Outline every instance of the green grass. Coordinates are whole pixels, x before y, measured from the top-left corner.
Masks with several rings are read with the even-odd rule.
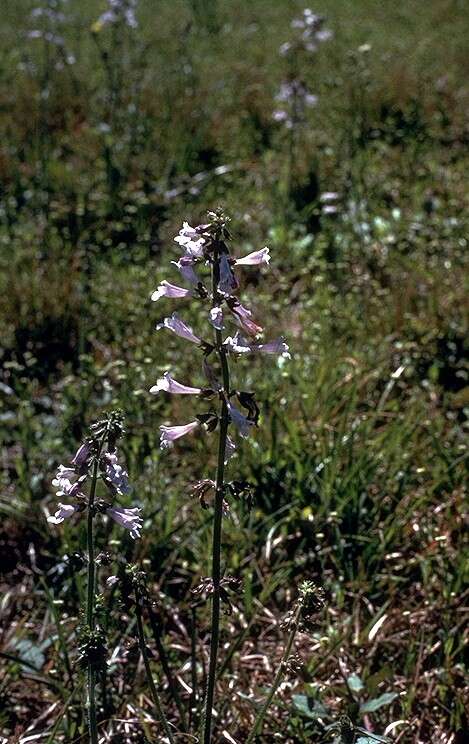
[[[2,562],[0,734],[13,742],[40,732],[54,742],[78,742],[86,730],[80,691],[71,701],[63,654],[70,655],[75,684],[82,678],[74,664],[84,579],[64,558],[84,548],[85,534],[75,522],[51,529],[45,519],[57,502],[50,482],[57,464],[69,458],[90,422],[117,405],[125,412],[127,433],[123,446],[136,497],[146,516],[143,538],[134,545],[109,527],[97,534],[118,561],[143,561],[163,629],[162,636],[185,702],[195,673],[200,704],[209,643],[209,606],[196,607],[195,655],[191,650],[192,588],[210,571],[211,515],[190,494],[189,484],[215,473],[215,438],[192,438],[166,454],[158,449],[158,425],[189,420],[191,403],[152,398],[147,391],[162,371],[171,368],[177,378],[197,385],[203,378],[181,341],[156,334],[154,326],[174,305],[148,299],[175,257],[173,239],[183,219],[202,223],[206,210],[221,203],[232,218],[236,254],[269,244],[273,258],[270,271],[246,277],[243,292],[272,335],[285,334],[291,347],[292,361],[256,360],[234,366],[234,377],[247,389],[255,389],[262,408],[261,428],[241,448],[230,472],[254,484],[255,506],[233,503],[223,533],[223,568],[244,581],[231,614],[222,617],[222,676],[218,682],[217,740],[243,742],[272,681],[285,641],[280,625],[304,578],[324,584],[328,603],[314,633],[298,635],[301,670],[288,676],[268,714],[260,742],[316,742],[324,736],[324,727],[344,714],[381,734],[392,721],[403,721],[390,736],[398,742],[462,742],[466,728],[463,652],[467,567],[464,515],[467,504],[467,232],[466,199],[467,148],[465,51],[468,15],[464,2],[317,2],[312,9],[326,14],[335,35],[301,74],[319,97],[291,159],[288,136],[272,120],[275,94],[288,69],[277,47],[291,35],[290,21],[304,7],[299,2],[140,2],[140,31],[115,40],[104,30],[94,40],[89,30],[106,3],[72,0],[64,37],[77,62],[67,70],[55,70],[40,41],[24,39],[33,2],[4,2],[0,63],[0,319],[2,327],[0,558]],[[135,648],[133,611],[106,589],[104,601],[111,661],[102,727],[113,743],[160,740]],[[333,190],[340,194],[338,216],[321,213],[319,193]],[[397,692],[374,712],[359,711],[359,704]],[[112,91],[99,50],[108,52],[116,79]],[[180,311],[201,329],[204,315],[193,307]],[[177,710],[162,683],[170,719],[177,723]],[[157,657],[151,664],[163,680]]]

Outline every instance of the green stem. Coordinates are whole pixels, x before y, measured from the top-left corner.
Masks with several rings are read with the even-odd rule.
[[[172,735],[170,727],[165,715],[159,695],[154,682],[148,656],[146,645],[142,618],[141,603],[141,598],[137,589],[135,590],[136,606],[136,614],[138,637],[139,645],[144,665],[148,683],[158,718],[170,743],[174,744],[174,739]]]
[[[288,659],[290,655],[293,644],[298,628],[298,621],[300,608],[299,605],[292,620],[291,629],[281,662],[278,667],[271,689],[255,720],[254,725],[245,744],[252,744],[261,727],[267,711],[270,706],[284,675]]]
[[[229,421],[227,402],[230,390],[230,382],[228,362],[223,345],[223,339],[221,330],[215,330],[216,347],[221,364],[223,388],[220,415],[220,426],[217,471],[216,475],[215,496],[212,548],[212,577],[213,587],[211,621],[211,634],[210,655],[205,702],[205,711],[203,721],[203,744],[210,744],[211,738],[212,714],[216,677],[216,670],[219,641],[220,619],[221,544],[224,488],[224,473],[226,445]],[[217,305],[219,297],[218,293],[219,271],[219,252],[215,251],[213,260],[212,283],[213,308]]]
[[[87,595],[87,625],[90,633],[94,630],[95,624],[95,590],[96,576],[95,553],[93,527],[94,511],[94,505],[98,476],[99,461],[101,453],[107,434],[107,427],[101,439],[93,464],[92,479],[88,504],[87,523],[88,578]],[[90,744],[98,744],[98,735],[96,711],[96,672],[90,659],[88,662],[88,703],[89,725]]]

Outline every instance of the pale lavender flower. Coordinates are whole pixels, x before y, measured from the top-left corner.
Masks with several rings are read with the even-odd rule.
[[[199,279],[193,267],[194,262],[194,258],[189,255],[184,255],[177,261],[170,262],[177,267],[180,272],[182,277],[191,284],[196,285],[196,287],[199,283]]]
[[[80,482],[76,481],[77,475],[74,468],[59,465],[56,476],[52,481],[52,485],[58,489],[57,494],[59,497],[64,495],[71,496],[75,495],[78,491],[80,487]]]
[[[219,262],[220,272],[220,277],[218,287],[220,291],[226,294],[230,294],[238,288],[239,284],[233,272],[227,255],[223,254],[220,258]]]
[[[210,321],[214,327],[218,330],[223,330],[224,326],[223,321],[223,312],[221,306],[216,306],[210,310]]]
[[[194,421],[184,425],[170,426],[165,426],[163,425],[159,427],[161,433],[160,440],[160,445],[161,449],[166,449],[170,447],[174,441],[187,434],[192,432],[200,425],[199,421]]]
[[[178,236],[174,238],[175,242],[179,243],[185,250],[188,255],[195,258],[199,258],[203,257],[203,251],[205,243],[205,239],[199,234],[198,229],[191,226],[187,222],[183,222],[183,227],[179,232]]]
[[[89,459],[91,452],[92,448],[90,442],[84,442],[79,448],[71,461],[75,468],[79,469],[86,465]]]
[[[283,356],[285,358],[291,358],[289,351],[289,347],[286,343],[284,339],[281,337],[272,341],[260,344],[254,344],[251,346],[251,350],[257,352],[268,354],[275,354]]]
[[[59,502],[57,510],[54,515],[47,518],[47,521],[52,524],[61,524],[66,519],[72,516],[79,507],[78,505],[73,505],[63,504]]]
[[[104,473],[106,478],[112,485],[118,494],[126,494],[131,491],[131,487],[129,483],[128,474],[118,462],[117,455],[113,453],[106,453],[103,458],[104,462]]]
[[[132,538],[135,539],[141,537],[140,533],[143,525],[143,519],[139,516],[142,509],[136,508],[109,507],[106,512],[114,521],[126,529],[128,529]]]
[[[95,25],[95,28],[98,30],[102,27],[115,24],[121,20],[130,28],[135,29],[139,26],[135,15],[135,11],[137,4],[137,0],[108,0],[109,9],[102,14]]]
[[[156,384],[150,388],[150,393],[157,394],[162,391],[174,394],[191,395],[197,395],[201,393],[201,388],[191,387],[185,385],[178,382],[172,378],[169,372],[165,372],[163,378],[158,379]]]
[[[236,260],[235,263],[236,266],[248,266],[264,264],[269,264],[270,258],[269,248],[266,247],[262,249],[251,253],[243,257]]]
[[[151,301],[158,301],[161,297],[178,298],[184,298],[191,295],[191,290],[180,287],[172,284],[165,280],[163,280],[159,285],[156,290],[151,296]]]
[[[201,344],[201,339],[194,334],[192,329],[180,319],[176,313],[173,313],[171,317],[165,318],[162,323],[161,323],[156,326],[156,330],[166,328],[182,338],[196,344]]]
[[[251,319],[252,313],[249,309],[244,307],[241,303],[237,302],[230,305],[230,308],[234,316],[235,320],[245,332],[246,332],[250,335],[255,336],[262,332],[263,328],[257,324]]]
[[[115,575],[110,575],[106,580],[106,586],[110,588],[114,586],[119,580],[117,576]]]
[[[237,332],[233,337],[229,336],[224,341],[223,345],[229,352],[239,354],[246,354],[251,352],[252,348],[250,344]]]
[[[251,427],[254,426],[254,422],[250,420],[245,416],[230,402],[227,404],[230,417],[232,422],[236,427],[243,438],[249,437]]]

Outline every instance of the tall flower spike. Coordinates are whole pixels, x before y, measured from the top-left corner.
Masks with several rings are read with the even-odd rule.
[[[251,310],[241,304],[235,294],[239,284],[234,272],[235,267],[268,265],[271,253],[267,247],[235,260],[230,254],[231,237],[228,227],[228,220],[221,210],[209,212],[209,224],[193,227],[186,222],[175,239],[185,254],[174,263],[186,281],[196,287],[193,294],[210,304],[205,316],[213,328],[213,341],[202,340],[176,314],[164,320],[157,328],[166,327],[174,333],[198,345],[203,353],[202,365],[210,389],[191,388],[176,381],[167,373],[150,389],[153,394],[163,391],[175,394],[218,398],[219,409],[197,412],[193,420],[186,424],[173,426],[160,426],[160,445],[162,449],[168,448],[178,439],[193,432],[200,426],[208,433],[219,432],[216,478],[201,480],[202,507],[213,509],[212,570],[209,582],[212,587],[211,642],[203,720],[201,744],[212,744],[212,715],[216,685],[220,610],[224,589],[221,555],[223,517],[228,514],[226,498],[228,485],[225,480],[225,467],[237,448],[230,434],[234,427],[243,439],[248,436],[257,422],[259,410],[253,394],[235,389],[231,382],[230,367],[230,354],[271,353],[284,353],[288,348],[282,340],[264,343],[254,341],[263,328],[253,320]],[[223,338],[224,323],[231,315],[242,331],[231,337]],[[211,290],[200,281],[194,269],[196,263],[201,271],[205,265],[210,267]],[[210,504],[202,499],[207,484],[213,487],[214,497]],[[231,401],[235,397],[248,415],[243,414]],[[244,334],[251,337],[251,342],[243,338]]]
[[[173,313],[171,317],[165,318],[161,323],[156,326],[156,330],[166,328],[182,338],[196,344],[201,344],[201,339],[194,334],[192,328],[183,322],[176,313]]]
[[[187,386],[178,382],[172,378],[169,372],[166,372],[162,378],[158,379],[156,384],[150,388],[150,393],[157,394],[160,392],[167,392],[171,394],[190,395],[198,395],[202,392],[201,388]]]

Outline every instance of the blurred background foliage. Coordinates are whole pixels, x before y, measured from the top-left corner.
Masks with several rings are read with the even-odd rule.
[[[45,520],[56,504],[50,481],[57,463],[71,455],[90,422],[115,405],[126,415],[125,458],[146,518],[145,536],[136,545],[113,543],[120,557],[144,559],[163,608],[165,638],[182,678],[188,680],[190,589],[209,570],[210,516],[188,494],[189,484],[214,472],[214,446],[210,437],[195,438],[162,455],[158,448],[158,427],[163,421],[185,422],[191,404],[149,396],[148,389],[168,366],[183,382],[199,384],[202,378],[181,342],[155,333],[155,324],[174,307],[148,299],[176,255],[173,239],[183,219],[203,223],[206,210],[221,204],[230,216],[238,254],[269,244],[273,258],[270,272],[244,276],[245,295],[272,337],[283,333],[291,346],[292,360],[239,362],[233,375],[262,401],[261,428],[241,449],[230,471],[255,485],[254,509],[235,503],[224,530],[225,572],[243,577],[244,587],[224,628],[225,652],[237,638],[221,688],[232,697],[232,710],[222,709],[220,720],[237,742],[244,740],[257,701],[268,686],[281,643],[278,624],[302,578],[313,578],[328,589],[328,610],[315,638],[302,641],[303,673],[285,686],[259,741],[268,742],[281,725],[290,742],[316,741],[321,728],[310,702],[328,706],[332,716],[355,709],[361,691],[346,675],[357,674],[375,699],[386,690],[400,693],[383,707],[356,719],[381,732],[390,721],[401,721],[392,734],[402,742],[462,742],[465,728],[462,642],[466,557],[463,535],[469,394],[467,343],[467,66],[468,6],[463,0],[409,0],[405,2],[318,0],[312,10],[325,15],[333,36],[314,55],[289,59],[278,48],[295,34],[290,24],[304,9],[297,0],[140,0],[136,10],[138,26],[100,24],[105,1],[3,0],[0,44],[0,319],[2,328],[0,400],[1,474],[2,650],[6,682],[0,684],[0,732],[8,738],[50,730],[57,715],[54,685],[32,700],[39,673],[58,679],[65,636],[72,653],[83,582],[63,562],[83,545],[83,533],[72,524],[51,531]],[[297,75],[319,99],[293,131],[275,119],[280,85]],[[115,683],[102,715],[126,717],[144,682],[138,674],[134,682]],[[71,705],[53,741],[72,741],[83,730],[79,710]],[[109,676],[121,680],[120,649],[131,629],[120,614],[120,631],[109,641],[117,660]],[[111,732],[109,741],[144,741],[152,726],[143,717],[126,740]],[[189,306],[180,312],[200,329],[203,314]],[[207,640],[208,615],[200,609],[201,643]],[[382,631],[370,633],[377,620],[386,616]],[[35,674],[23,666],[33,651]],[[43,718],[45,699],[53,708]]]

